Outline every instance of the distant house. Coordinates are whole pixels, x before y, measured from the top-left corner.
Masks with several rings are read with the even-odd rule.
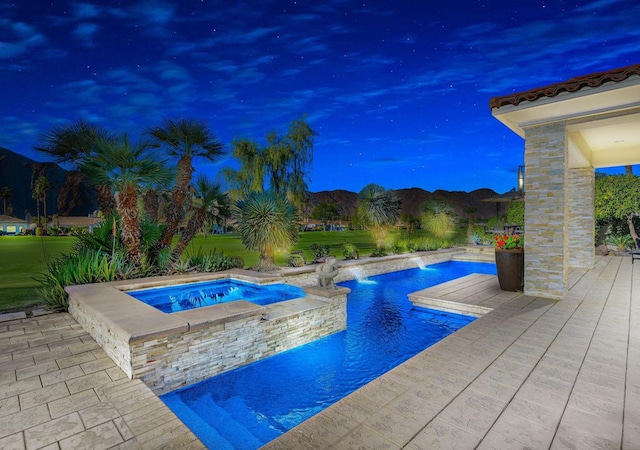
[[[48,227],[55,226],[64,229],[68,229],[72,227],[77,227],[86,228],[90,234],[92,233],[94,228],[103,220],[100,218],[89,216],[70,216],[66,217],[60,216],[52,220],[48,223]]]
[[[14,234],[19,233],[27,227],[27,223],[24,219],[20,219],[12,216],[4,215],[0,215],[0,234]]]

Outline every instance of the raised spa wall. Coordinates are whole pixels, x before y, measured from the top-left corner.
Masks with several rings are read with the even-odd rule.
[[[179,312],[167,314],[128,295],[124,291],[172,284],[229,278],[239,279],[260,284],[283,282],[281,277],[263,277],[252,272],[236,269],[218,273],[171,277],[159,277],[118,282],[73,286],[66,288],[69,295],[69,312],[130,378],[139,378],[159,395],[312,341],[346,328],[346,288],[324,289],[313,287],[305,287],[306,297],[263,306],[241,300]]]
[[[307,266],[303,268],[283,270],[279,275],[266,275],[239,269],[214,273],[159,277],[66,287],[69,297],[69,312],[130,378],[139,378],[159,395],[315,340],[346,328],[346,304],[347,288],[324,289],[318,287],[315,266]],[[261,306],[242,300],[168,314],[131,297],[126,291],[151,287],[218,279],[231,278],[259,284],[287,283],[304,287],[307,297]],[[465,249],[425,252],[411,256],[403,255],[339,262],[340,270],[335,282],[355,279],[356,267],[369,276],[417,267],[418,262],[429,264],[450,260]]]

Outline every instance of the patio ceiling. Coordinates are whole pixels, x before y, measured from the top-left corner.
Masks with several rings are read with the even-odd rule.
[[[567,122],[567,130],[569,137],[569,168],[590,167],[596,168],[640,164],[640,76],[637,72],[620,81],[609,81],[593,87],[586,85],[585,78],[572,80],[564,83],[492,100],[492,115],[524,139],[524,129],[528,126],[563,121]],[[575,85],[575,90],[566,89]]]

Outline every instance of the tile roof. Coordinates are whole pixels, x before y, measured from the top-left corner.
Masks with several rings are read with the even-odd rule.
[[[563,92],[575,92],[585,87],[589,87],[593,88],[601,86],[609,82],[621,82],[634,75],[640,76],[640,64],[636,64],[627,67],[575,77],[566,81],[539,88],[535,88],[530,90],[518,93],[492,98],[489,103],[490,109],[498,108],[509,105],[517,106],[524,101],[534,101],[544,97],[554,97]]]
[[[25,219],[20,219],[16,217],[11,216],[2,214],[0,214],[0,222],[7,223],[26,223]]]

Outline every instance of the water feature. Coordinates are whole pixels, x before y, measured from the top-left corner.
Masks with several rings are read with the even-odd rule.
[[[352,290],[348,297],[348,324],[346,330],[199,383],[160,397],[209,448],[224,449],[230,448],[250,449],[257,448],[280,435],[463,326],[473,321],[471,317],[412,307],[406,294],[473,273],[495,273],[495,265],[483,263],[447,262],[430,266],[432,270],[422,271],[418,268],[371,277],[375,284],[364,284],[354,280],[339,284]]]
[[[422,259],[418,257],[413,257],[415,258],[411,258],[411,261],[415,263],[417,267],[421,270],[426,270],[427,267],[426,266]]]
[[[376,280],[370,280],[364,268],[360,267],[352,267],[347,269],[353,276],[357,281],[358,283],[365,284],[376,284]]]
[[[305,297],[305,291],[298,287],[284,284],[259,285],[231,279],[223,279],[213,281],[199,282],[131,291],[126,292],[131,296],[152,306],[166,313],[174,312],[243,299],[263,306],[273,303],[296,298]]]

